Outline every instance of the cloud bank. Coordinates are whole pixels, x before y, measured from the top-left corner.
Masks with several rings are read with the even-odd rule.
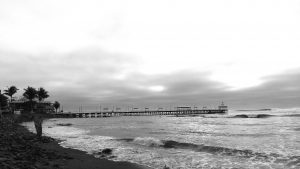
[[[168,108],[178,106],[196,106],[200,107],[205,106],[213,108],[217,106],[221,101],[225,101],[232,108],[254,108],[277,107],[297,107],[300,99],[300,88],[299,83],[300,69],[293,70],[277,75],[265,77],[262,85],[257,86],[241,90],[233,90],[228,86],[210,78],[211,72],[202,72],[187,70],[157,75],[144,74],[136,71],[136,67],[138,67],[139,60],[133,57],[104,52],[97,49],[85,49],[87,50],[73,52],[67,55],[56,55],[46,54],[37,56],[33,55],[26,56],[16,53],[0,52],[2,57],[0,57],[1,67],[0,66],[1,86],[6,86],[15,85],[22,89],[28,86],[38,87],[42,86],[49,90],[51,96],[50,100],[60,100],[66,110],[78,110],[78,107],[82,105],[84,109],[92,111],[99,110],[99,106],[106,107],[121,107],[125,109],[129,107],[137,107],[141,108],[146,107],[154,108],[161,107]],[[18,95],[20,96],[23,90],[20,90]]]
[[[236,0],[228,2],[224,0],[208,1],[155,0],[151,1],[131,0],[113,0],[109,1],[95,0],[54,0],[50,1],[44,0],[34,1],[9,0],[0,2],[0,83],[1,89],[11,85],[15,85],[22,89],[28,86],[43,87],[50,91],[51,99],[61,101],[65,109],[76,110],[81,104],[88,110],[95,110],[100,107],[111,107],[116,106],[131,107],[158,106],[171,107],[178,105],[201,106],[215,107],[223,100],[233,108],[295,107],[299,107],[299,80],[300,28],[300,16],[299,1],[295,0],[286,1],[268,0]]]

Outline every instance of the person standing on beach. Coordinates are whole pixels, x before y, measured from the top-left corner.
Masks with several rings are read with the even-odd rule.
[[[33,115],[33,119],[36,131],[37,137],[40,139],[42,136],[42,128],[43,118],[41,114],[38,113]]]

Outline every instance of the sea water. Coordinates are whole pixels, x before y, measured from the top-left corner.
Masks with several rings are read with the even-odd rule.
[[[245,112],[231,111],[226,115],[206,115],[195,117],[151,116],[132,116],[100,118],[49,119],[45,121],[43,125],[43,131],[45,135],[62,140],[61,146],[81,150],[100,158],[98,152],[106,148],[112,149],[112,155],[108,157],[112,160],[119,161],[127,161],[152,167],[153,168],[161,168],[167,166],[173,169],[224,168],[242,168],[246,169],[255,168],[268,169],[272,168],[276,169],[287,168],[300,168],[300,109],[274,109],[271,111],[249,111]],[[23,123],[32,131],[34,131],[33,123]],[[241,114],[246,115],[251,118],[241,118]],[[72,124],[67,126],[61,126],[61,124]],[[264,116],[257,116],[262,113]]]

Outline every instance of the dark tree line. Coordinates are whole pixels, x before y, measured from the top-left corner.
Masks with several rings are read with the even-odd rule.
[[[25,104],[25,107],[29,108],[31,112],[32,111],[34,106],[37,102],[41,102],[43,101],[49,97],[49,92],[47,91],[42,87],[41,87],[37,89],[33,87],[28,86],[28,87],[24,89],[24,93],[22,95],[24,98],[28,100]],[[1,109],[3,109],[9,107],[8,101],[9,102],[13,102],[13,95],[16,94],[19,89],[15,86],[14,85],[12,86],[6,88],[8,89],[5,89],[3,95],[1,92],[0,95],[0,105]],[[57,110],[60,106],[59,102],[55,101],[55,102],[53,105],[53,106],[56,110],[57,113]],[[9,96],[10,99],[8,100],[9,99],[5,96]]]
[[[36,130],[37,137],[40,139],[42,138],[42,127],[43,119],[45,114],[43,114],[45,110],[45,104],[40,103],[49,97],[48,91],[41,87],[37,89],[33,87],[28,86],[28,87],[24,89],[24,93],[22,95],[27,101],[26,100],[23,104],[22,102],[22,108],[26,109],[25,112],[31,111],[29,112],[31,113],[24,113],[28,115],[29,115],[29,119],[33,120]],[[4,90],[4,94],[2,94],[0,89],[0,110],[5,109],[3,110],[8,110],[8,109],[13,112],[14,112],[15,104],[13,99],[13,95],[16,94],[19,89],[15,86],[11,86]],[[60,106],[59,102],[55,101],[53,105],[57,113],[57,110]],[[36,109],[36,112],[34,112],[34,107],[35,105],[40,106],[44,105],[44,107],[41,111],[41,109]],[[6,95],[10,97],[10,98],[8,102],[8,97],[4,96]],[[2,111],[0,111],[0,118],[2,115]],[[8,104],[9,101],[11,104]]]

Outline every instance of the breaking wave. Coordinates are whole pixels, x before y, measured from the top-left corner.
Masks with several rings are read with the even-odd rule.
[[[279,116],[278,115],[266,114],[239,114],[235,115],[203,115],[199,117],[208,118],[267,118],[275,116]]]
[[[250,114],[252,115],[248,114],[240,114],[238,115],[233,116],[230,118],[266,118],[271,117],[276,115],[266,114]]]
[[[266,114],[239,114],[235,115],[210,115],[208,116],[204,115],[200,117],[207,118],[261,118],[278,117],[300,117],[300,114],[286,114],[282,115]]]
[[[136,144],[147,146],[155,147],[159,146],[163,146],[165,144],[160,140],[155,138],[149,137],[138,137],[132,140],[132,142]]]
[[[287,115],[283,115],[280,117],[300,117],[300,114],[288,114]]]
[[[199,145],[191,143],[185,143],[170,140],[164,141],[163,142],[163,148],[172,148],[185,149],[189,149],[198,152],[203,152],[222,155],[236,156],[249,158],[252,157],[257,157],[266,159],[269,157],[268,155],[264,153],[260,153],[254,152],[250,150],[242,150],[229,148],[214,146],[210,146],[201,144]]]
[[[139,145],[153,147],[159,147],[164,145],[163,141],[162,141],[159,139],[158,139],[151,137],[137,137],[135,138],[128,138],[116,139],[116,140],[128,142],[133,143]]]
[[[296,165],[300,165],[300,156],[285,156],[280,154],[272,153],[269,154],[261,152],[257,152],[250,150],[244,149],[244,150],[222,147],[216,146],[212,146],[201,144],[186,143],[174,141],[172,140],[160,140],[155,138],[149,137],[136,137],[138,138],[133,138],[117,139],[119,140],[129,142],[131,143],[145,146],[162,148],[169,149],[185,149],[190,150],[196,152],[203,152],[217,155],[228,156],[237,156],[243,158],[247,158],[253,160],[273,161],[281,163],[288,163],[292,162],[298,164]]]

